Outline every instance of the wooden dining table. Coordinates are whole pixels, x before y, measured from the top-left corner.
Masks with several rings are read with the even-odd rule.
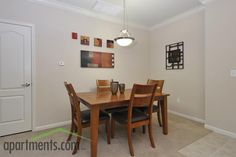
[[[87,106],[91,110],[90,121],[91,129],[90,133],[91,143],[91,157],[97,157],[98,137],[99,117],[99,111],[103,109],[106,109],[116,107],[127,106],[129,103],[130,99],[131,89],[126,89],[128,90],[125,90],[124,94],[117,93],[116,95],[112,95],[111,92],[95,93],[97,92],[89,92],[77,93],[77,95],[82,103]],[[167,98],[170,94],[162,93],[156,93],[155,96],[155,100],[156,100],[160,101],[162,117],[163,127],[163,134],[167,135],[168,133],[168,124],[167,103]]]

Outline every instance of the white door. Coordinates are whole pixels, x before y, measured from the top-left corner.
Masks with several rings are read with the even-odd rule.
[[[0,136],[2,136],[25,131],[28,131],[32,129],[31,116],[31,60],[32,45],[31,38],[32,28],[25,26],[5,23],[0,21]]]

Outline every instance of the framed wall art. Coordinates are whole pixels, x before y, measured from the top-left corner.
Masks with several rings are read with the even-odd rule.
[[[94,46],[98,47],[102,47],[102,39],[100,38],[94,38]]]
[[[184,42],[180,42],[172,44],[166,46],[166,70],[185,69],[184,68]]]
[[[76,32],[72,32],[72,39],[77,40],[78,38],[78,34]]]
[[[100,52],[91,51],[81,50],[81,67],[86,68],[114,68],[114,53],[110,53]]]
[[[81,44],[82,45],[87,45],[88,46],[90,42],[90,38],[87,36],[80,35],[82,36],[80,36]]]
[[[107,48],[114,48],[114,41],[112,40],[107,40]]]

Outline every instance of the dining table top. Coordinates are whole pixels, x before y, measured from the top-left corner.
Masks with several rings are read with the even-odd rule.
[[[95,92],[81,92],[77,93],[77,95],[82,102],[85,102],[90,105],[99,105],[103,104],[103,105],[112,103],[122,103],[129,102],[132,89],[126,89],[124,93],[125,94],[121,94],[118,91],[116,95],[111,95],[113,94],[109,91],[110,92],[103,92],[99,93]],[[163,93],[155,93],[155,97],[158,97],[169,96],[169,94]]]

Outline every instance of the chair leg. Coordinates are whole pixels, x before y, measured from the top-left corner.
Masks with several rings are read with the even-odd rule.
[[[67,139],[67,142],[71,140],[72,134],[75,130],[74,131],[74,126],[72,122],[71,126],[70,133]]]
[[[149,124],[148,126],[149,136],[151,144],[152,147],[155,148],[155,144],[153,139],[152,130],[152,124]]]
[[[72,153],[72,155],[76,154],[79,149],[80,142],[82,134],[82,128],[78,129],[77,135],[78,133],[76,144],[74,149]]]
[[[106,128],[107,139],[107,143],[110,144],[111,128],[110,127],[110,120],[106,120],[105,128]]]
[[[132,133],[132,129],[129,127],[127,128],[128,134],[128,143],[131,156],[134,156],[134,152],[131,138]]]
[[[136,128],[134,128],[132,129],[133,133],[136,132]]]
[[[147,133],[146,132],[146,126],[144,125],[142,126],[143,134]]]
[[[162,127],[161,115],[159,101],[158,103],[158,107],[157,114],[159,126]]]
[[[115,121],[112,117],[111,119],[111,138],[114,138],[115,132]]]

